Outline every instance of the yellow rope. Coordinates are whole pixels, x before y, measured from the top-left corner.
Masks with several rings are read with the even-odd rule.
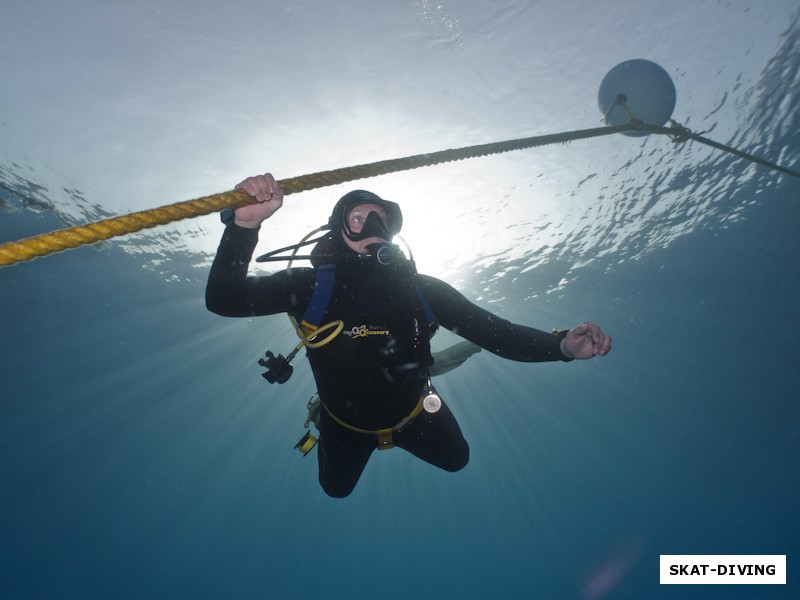
[[[242,190],[235,190],[103,220],[0,245],[0,266],[12,265],[20,262],[184,219],[205,215],[227,208],[236,208],[253,202],[252,197]],[[639,131],[674,136],[679,128],[681,135],[679,142],[688,138],[704,143],[712,142],[681,127],[666,128],[647,125],[640,122],[632,122],[624,125],[609,126],[452,149],[331,170],[286,179],[279,182],[286,195],[339,184],[355,180],[437,164],[557,143],[561,143],[631,131]],[[778,166],[756,158],[759,163],[774,168]],[[738,155],[752,160],[756,157],[736,151]],[[734,150],[716,143],[717,148],[729,151]],[[780,169],[785,173],[798,176],[796,172]]]
[[[242,190],[235,190],[86,224],[0,245],[0,266],[5,266],[127,234],[184,219],[210,214],[226,208],[236,208],[253,202],[252,197]],[[611,134],[632,129],[631,125],[621,125],[563,134],[549,135],[441,151],[320,172],[287,179],[279,181],[286,195],[339,184],[350,181],[452,161],[584,138]]]

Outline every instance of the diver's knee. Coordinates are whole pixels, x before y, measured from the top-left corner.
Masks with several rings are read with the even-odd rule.
[[[453,457],[452,461],[445,467],[448,472],[456,472],[466,467],[469,461],[469,447],[465,440],[462,449],[457,455]]]
[[[343,483],[341,482],[336,482],[326,481],[320,478],[320,484],[323,490],[329,497],[342,499],[350,495],[355,487],[355,482],[351,484],[348,482]]]

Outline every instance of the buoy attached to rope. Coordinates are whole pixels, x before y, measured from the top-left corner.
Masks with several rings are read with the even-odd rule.
[[[799,179],[800,173],[696,134],[670,119],[676,103],[675,87],[667,72],[658,65],[643,59],[634,59],[618,64],[603,78],[598,95],[598,102],[607,126],[477,145],[381,161],[304,175],[279,181],[286,195],[343,183],[447,162],[619,133],[631,136],[657,134],[669,136],[676,143],[691,140],[702,143]],[[254,201],[242,189],[221,193],[43,234],[19,241],[0,244],[0,267],[11,265],[64,250],[188,218],[204,215],[227,208],[238,208]]]
[[[598,94],[598,103],[607,125],[620,125],[637,119],[648,125],[660,127],[666,124],[671,117],[676,103],[676,92],[675,87],[668,73],[656,63],[643,59],[633,59],[618,64],[607,73],[601,83]],[[630,136],[642,136],[648,133],[640,131],[628,131],[623,134]]]

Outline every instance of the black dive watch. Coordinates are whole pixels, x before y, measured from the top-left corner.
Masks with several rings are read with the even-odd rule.
[[[568,329],[553,329],[552,334],[556,336],[559,340],[563,340],[566,336],[569,331]],[[564,355],[564,358],[560,359],[564,362],[570,362],[574,360],[574,357],[568,357]],[[559,343],[559,350],[563,356],[564,352],[560,349],[560,341]]]

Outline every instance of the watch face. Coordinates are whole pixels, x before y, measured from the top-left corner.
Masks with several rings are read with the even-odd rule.
[[[226,225],[234,221],[233,220],[236,212],[232,209],[228,208],[221,211],[220,216],[222,222]]]

